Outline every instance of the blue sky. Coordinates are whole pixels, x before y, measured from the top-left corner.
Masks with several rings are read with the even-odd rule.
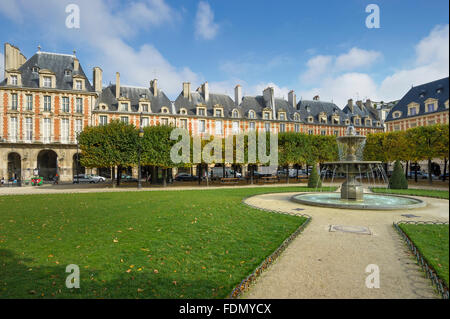
[[[152,77],[158,78],[160,87],[173,99],[179,94],[183,81],[190,81],[194,89],[207,80],[213,92],[232,94],[235,84],[242,84],[245,95],[259,95],[266,86],[274,86],[277,95],[286,97],[289,90],[296,90],[297,98],[310,99],[318,93],[323,100],[332,100],[342,108],[348,98],[368,98],[387,101],[400,98],[411,86],[448,76],[449,49],[448,45],[449,3],[443,0],[403,0],[367,1],[357,0],[301,1],[211,0],[207,1],[189,0],[140,0],[130,1],[108,0],[44,0],[40,1],[14,0],[1,0],[0,5],[0,20],[1,40],[18,46],[27,57],[32,57],[40,43],[43,51],[71,53],[74,48],[89,78],[93,66],[99,65],[104,71],[104,83],[115,82],[115,71],[121,72],[121,84],[147,86]],[[365,24],[366,16],[365,8],[372,2],[380,7],[380,29],[368,29]],[[64,9],[72,2],[80,7],[80,29],[68,29],[64,23],[68,15]]]

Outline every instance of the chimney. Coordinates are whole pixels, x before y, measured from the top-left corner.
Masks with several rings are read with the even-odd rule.
[[[319,95],[317,95],[313,97],[314,102],[315,101],[319,101],[320,98]]]
[[[4,43],[4,77],[8,76],[7,75],[7,70],[20,68],[26,61],[26,57],[20,52],[20,49],[8,43]]]
[[[93,80],[94,88],[97,93],[100,93],[102,90],[102,69],[99,67],[94,67],[93,70]]]
[[[209,98],[209,89],[208,82],[206,82],[200,87],[202,87],[202,91],[205,101],[208,102]]]
[[[189,101],[191,97],[190,86],[190,82],[184,82],[183,85],[183,97],[189,99]]]
[[[242,89],[241,85],[237,84],[239,85],[236,85],[235,90],[235,105],[238,106],[239,106],[242,100]]]
[[[115,91],[116,95],[116,99],[119,99],[120,95],[120,73],[118,72],[116,72],[116,93]]]
[[[74,71],[78,72],[79,70],[79,61],[75,56],[74,61]]]
[[[152,90],[154,96],[156,97],[158,95],[157,80],[158,79],[155,79],[150,81],[150,86]]]
[[[366,99],[366,101],[365,105],[368,107],[372,108],[373,107],[372,102],[370,99]]]
[[[263,96],[266,106],[271,108],[272,110],[273,119],[276,119],[275,101],[274,92],[274,88],[272,87],[267,87],[263,92]]]
[[[362,100],[357,100],[359,101],[356,101],[357,106],[361,109],[359,110],[363,110]]]
[[[349,98],[348,103],[347,105],[352,113],[354,112],[353,105],[353,101],[354,100],[350,99]]]
[[[288,101],[291,106],[291,107],[296,108],[296,104],[297,105],[295,92],[292,89],[288,94]]]

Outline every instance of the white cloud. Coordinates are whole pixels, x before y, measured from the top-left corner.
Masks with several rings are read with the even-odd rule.
[[[376,51],[370,51],[361,49],[354,47],[347,53],[341,55],[336,58],[335,66],[337,70],[348,71],[353,70],[359,68],[367,67],[373,64],[377,59],[381,57],[381,53]]]
[[[197,38],[201,38],[206,40],[210,40],[214,38],[217,34],[219,28],[218,24],[214,22],[214,14],[210,6],[207,2],[199,1],[198,7],[196,15],[195,30],[195,34]]]
[[[329,56],[322,55],[318,55],[308,60],[307,65],[308,69],[303,75],[302,73],[301,79],[305,82],[313,82],[319,79],[327,72],[332,68],[333,57]]]
[[[291,91],[291,89],[286,87],[281,87],[276,84],[272,82],[268,82],[270,83],[260,83],[251,87],[249,92],[253,92],[248,95],[261,95],[263,94],[263,90],[267,88],[268,87],[273,87],[274,89],[274,93],[275,97],[282,98],[286,99],[287,101],[289,91]]]

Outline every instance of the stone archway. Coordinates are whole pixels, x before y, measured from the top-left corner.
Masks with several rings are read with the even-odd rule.
[[[53,180],[54,176],[58,173],[58,157],[56,153],[52,150],[43,150],[38,153],[37,160],[37,167],[39,171],[39,176],[42,176],[45,182],[46,181]]]
[[[21,180],[21,157],[18,153],[14,152],[8,154],[8,175],[7,177],[9,181],[12,178],[19,180]]]

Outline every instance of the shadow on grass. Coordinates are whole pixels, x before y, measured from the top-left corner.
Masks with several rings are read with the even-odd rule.
[[[65,284],[67,276],[71,274],[65,272],[66,265],[44,266],[30,266],[32,259],[22,257],[8,249],[0,249],[0,298],[80,298],[166,298],[170,299],[181,298],[203,298],[208,295],[212,298],[226,298],[230,292],[230,287],[223,287],[219,282],[212,280],[201,280],[176,282],[173,276],[147,271],[117,274],[110,280],[99,280],[103,271],[80,268],[80,288],[67,288]]]

